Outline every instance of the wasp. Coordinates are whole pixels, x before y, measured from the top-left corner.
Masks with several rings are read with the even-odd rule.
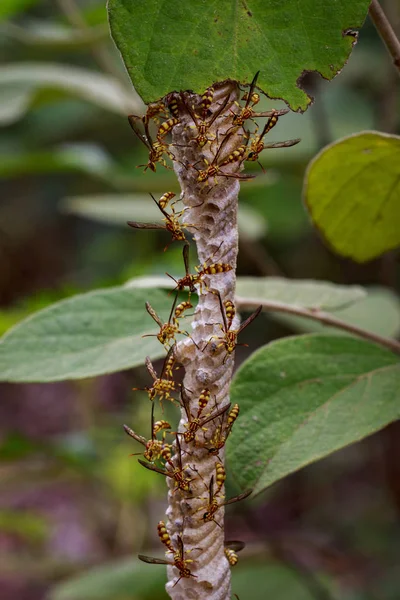
[[[153,142],[150,135],[148,124],[145,117],[142,118],[135,115],[129,115],[128,120],[131,127],[134,132],[141,141],[147,148],[149,152],[149,159],[147,165],[138,165],[138,167],[144,167],[145,172],[149,167],[154,173],[156,170],[156,165],[159,161],[165,168],[169,168],[164,158],[165,153],[171,160],[175,159],[174,155],[169,151],[169,144],[167,144],[161,139],[157,139],[157,141]],[[144,127],[144,134],[136,123],[139,119]]]
[[[241,108],[240,112],[234,114],[232,122],[234,126],[242,126],[246,120],[252,118],[254,114],[253,106],[258,103],[260,98],[256,92],[254,95],[254,90],[260,71],[258,71],[255,75],[250,85],[249,92],[246,93],[243,98],[245,101],[245,106]]]
[[[289,140],[282,142],[274,142],[267,144],[263,143],[263,139],[268,132],[275,126],[278,120],[277,114],[273,114],[269,119],[265,125],[260,135],[254,135],[247,153],[245,160],[248,161],[258,161],[259,155],[264,149],[270,148],[274,148],[289,147],[295,145],[301,141],[300,138]]]
[[[201,149],[208,143],[212,143],[216,138],[216,136],[209,137],[207,134],[212,125],[215,121],[222,113],[226,107],[229,101],[229,93],[219,109],[216,110],[208,120],[206,120],[206,116],[213,99],[214,92],[214,88],[208,88],[202,98],[200,105],[203,110],[203,117],[201,120],[186,100],[182,92],[181,95],[182,100],[197,130],[197,136],[193,139]]]
[[[192,493],[191,489],[190,484],[193,479],[187,477],[184,469],[182,465],[181,448],[179,440],[178,435],[176,435],[177,457],[177,467],[174,466],[171,460],[167,461],[167,465],[171,466],[173,468],[171,470],[167,469],[161,469],[152,464],[147,463],[138,458],[138,462],[143,466],[148,469],[156,472],[168,477],[174,479],[175,490],[179,489],[184,492]]]
[[[186,443],[190,443],[192,441],[196,441],[196,434],[200,429],[204,429],[204,425],[216,418],[222,415],[230,408],[230,404],[201,419],[201,414],[207,405],[210,395],[209,390],[207,389],[202,390],[199,400],[199,408],[196,416],[193,416],[190,411],[189,400],[183,388],[182,388],[181,393],[182,403],[185,410],[188,422],[185,424],[187,431],[179,434],[184,436],[183,437]]]
[[[181,535],[177,535],[177,548],[174,548],[169,534],[163,521],[160,521],[157,527],[159,536],[161,541],[167,548],[167,552],[172,554],[171,560],[162,559],[146,556],[139,554],[138,557],[141,561],[151,564],[158,564],[174,566],[179,571],[179,577],[175,583],[174,586],[183,578],[191,577],[196,578],[197,576],[193,574],[187,565],[195,562],[191,559],[185,558],[185,554],[183,540]]]
[[[229,563],[232,567],[236,565],[238,561],[238,557],[237,552],[241,551],[245,547],[245,543],[240,541],[230,541],[224,541],[224,552],[227,559]]]
[[[205,169],[200,170],[194,165],[188,165],[198,171],[197,183],[208,182],[208,179],[214,177],[215,182],[218,176],[237,179],[244,181],[252,180],[255,175],[234,173],[227,173],[220,168],[232,162],[237,159],[233,157],[235,152],[242,153],[241,147],[230,154],[228,158],[219,163],[218,160],[222,150],[228,141],[231,135],[228,133],[220,145],[211,163],[205,158],[203,159],[206,166]]]
[[[190,294],[196,292],[195,286],[198,285],[202,294],[203,278],[206,275],[214,275],[230,271],[233,267],[229,264],[220,262],[207,265],[207,261],[201,265],[195,268],[196,274],[189,274],[189,245],[185,244],[183,248],[183,257],[185,269],[185,275],[182,279],[177,280],[168,273],[165,273],[177,284],[175,289],[181,291],[188,287]],[[222,245],[222,241],[216,251],[216,253]],[[214,257],[215,251],[213,255]],[[211,258],[207,260],[211,260]]]
[[[237,336],[258,316],[262,309],[262,305],[259,306],[254,313],[253,313],[241,324],[237,330],[231,330],[232,321],[228,322],[226,311],[226,306],[223,305],[220,293],[216,291],[212,292],[217,295],[223,322],[220,326],[223,333],[223,336],[212,336],[208,341],[204,349],[206,348],[211,340],[222,340],[218,345],[217,343],[216,349],[224,347],[227,353],[224,359],[224,362],[229,355],[235,350],[236,346],[241,345],[247,346],[247,344],[237,344]],[[232,302],[229,300],[228,308],[230,315]]]
[[[218,526],[222,528],[222,527],[215,519],[215,514],[221,507],[237,502],[246,498],[252,493],[252,489],[249,489],[244,492],[243,493],[229,499],[229,500],[220,502],[215,493],[214,495],[214,475],[212,475],[210,481],[208,489],[209,493],[208,504],[197,509],[196,512],[206,509],[206,512],[202,515],[201,519],[203,522],[207,522],[214,521]]]
[[[158,102],[150,103],[147,107],[146,113],[143,119],[145,124],[148,124],[152,118],[156,123],[159,123],[159,115],[167,115],[167,109],[163,101]]]
[[[208,442],[208,452],[213,455],[218,456],[218,452],[224,447],[228,437],[231,432],[233,426],[239,414],[240,409],[238,404],[234,404],[234,405],[228,414],[227,421],[224,427],[222,423],[218,427],[214,436]]]
[[[145,306],[147,311],[160,328],[159,334],[147,334],[141,337],[149,337],[156,336],[160,343],[168,347],[173,339],[175,343],[175,335],[178,334],[190,335],[185,331],[180,331],[178,318],[179,319],[185,311],[194,307],[191,303],[187,301],[181,302],[177,307],[176,304],[178,294],[176,294],[167,323],[163,323],[157,314],[151,306],[149,302],[146,302]]]
[[[174,350],[174,346],[171,346],[166,356],[160,377],[157,376],[151,361],[149,357],[146,357],[145,361],[146,367],[153,380],[153,384],[151,387],[139,388],[133,388],[134,391],[141,390],[147,391],[150,399],[152,402],[158,396],[162,406],[162,400],[168,400],[174,402],[171,393],[175,392],[177,384],[172,378],[173,376],[173,370],[176,360]]]
[[[184,223],[180,224],[179,219],[184,214],[185,210],[176,213],[172,207],[172,213],[168,213],[154,197],[151,193],[151,197],[164,216],[165,226],[157,223],[143,223],[132,221],[128,221],[127,223],[130,227],[138,229],[150,229],[165,230],[171,233],[172,237],[172,241],[187,241],[184,232],[182,228],[192,227],[196,229],[195,224]],[[164,249],[165,252],[168,247],[168,244]],[[161,197],[164,198],[165,195]]]
[[[163,137],[170,132],[171,132],[174,127],[180,122],[179,118],[172,117],[163,123],[162,123],[157,132],[157,140],[161,143],[163,143]]]
[[[151,421],[151,439],[147,441],[144,437],[139,435],[126,425],[123,425],[125,432],[131,437],[146,447],[143,453],[136,453],[131,455],[133,456],[143,454],[144,458],[150,462],[153,462],[161,458],[167,461],[171,460],[171,453],[172,445],[165,443],[165,439],[166,429],[171,429],[171,425],[166,421],[162,420],[154,422],[154,403],[152,404]],[[162,440],[158,440],[156,436],[159,431],[163,431],[163,435]]]

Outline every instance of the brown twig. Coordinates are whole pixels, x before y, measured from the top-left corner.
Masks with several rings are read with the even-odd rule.
[[[400,42],[395,33],[391,25],[378,1],[379,0],[372,0],[369,10],[370,17],[393,59],[393,62],[400,75]]]
[[[384,337],[366,330],[355,325],[350,324],[327,313],[316,309],[310,309],[289,305],[275,301],[261,301],[258,299],[252,299],[236,297],[236,303],[238,308],[243,307],[250,307],[262,305],[267,311],[271,311],[292,314],[318,321],[328,326],[338,328],[353,334],[385,347],[389,349],[396,354],[400,354],[400,342],[389,338]]]

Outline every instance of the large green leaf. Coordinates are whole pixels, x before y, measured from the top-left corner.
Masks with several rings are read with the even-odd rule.
[[[400,137],[374,132],[363,132],[343,139],[327,147],[311,162],[306,175],[304,189],[304,199],[313,221],[329,244],[340,254],[360,262],[370,260],[400,244]]]
[[[134,91],[128,93],[116,78],[96,72],[63,64],[30,62],[26,63],[14,63],[0,67],[0,97],[13,98],[12,102],[7,102],[7,106],[2,106],[0,113],[0,124],[7,125],[22,117],[31,105],[37,101],[44,92],[55,90],[65,95],[78,97],[115,113],[124,115],[141,110],[141,103]]]
[[[331,311],[360,300],[366,296],[366,291],[359,286],[345,286],[322,281],[306,280],[294,280],[278,277],[240,277],[237,279],[236,294],[238,303],[245,306],[247,302],[255,303],[265,301],[272,301],[309,309]]]
[[[333,3],[322,0],[310,0],[300,3],[296,0],[248,0],[244,2],[229,0],[214,2],[151,0],[140,2],[129,0],[109,0],[108,9],[111,29],[114,40],[120,51],[135,87],[145,102],[154,101],[172,90],[191,89],[199,93],[214,82],[229,78],[249,83],[257,71],[261,71],[258,84],[270,97],[285,99],[293,110],[306,109],[310,99],[297,83],[302,74],[308,71],[317,71],[327,79],[332,79],[346,62],[356,38],[354,30],[360,28],[367,13],[369,0],[337,0]]]
[[[57,303],[35,314],[7,332],[0,343],[0,380],[19,382],[52,381],[83,378],[123,370],[143,363],[146,355],[155,358],[165,355],[165,351],[155,337],[142,338],[143,334],[158,332],[158,328],[145,311],[145,302],[149,300],[162,319],[167,319],[170,311],[172,299],[159,290],[117,287],[83,294]]]
[[[253,487],[256,493],[298,469],[371,434],[400,417],[400,364],[398,358],[388,351],[369,343],[351,338],[320,335],[306,335],[276,341],[256,351],[237,371],[231,389],[231,401],[239,403],[241,411],[228,443],[228,459],[234,476],[242,487]]]
[[[128,599],[143,600],[163,600],[168,598],[164,588],[166,581],[166,569],[161,566],[157,568],[148,567],[136,559],[126,558],[118,561],[93,568],[75,577],[57,584],[49,594],[49,600],[124,600]]]

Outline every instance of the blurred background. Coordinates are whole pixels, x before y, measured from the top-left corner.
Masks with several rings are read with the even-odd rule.
[[[168,238],[161,232],[131,231],[125,221],[159,219],[147,193],[179,192],[173,173],[159,167],[156,174],[134,167],[147,161],[147,152],[128,125],[126,114],[144,112],[109,36],[104,0],[2,0],[0,7],[0,153],[0,329],[3,334],[18,321],[60,299],[97,288],[119,285],[133,277],[181,272],[181,246],[175,243],[164,253]],[[146,436],[150,428],[147,397],[130,389],[147,383],[144,369],[136,369],[98,378],[52,384],[1,385],[0,422],[0,600],[156,600],[164,598],[165,568],[136,563],[137,551],[162,557],[155,525],[165,514],[165,485],[163,478],[144,471],[129,454],[142,450],[121,430],[124,422]],[[395,423],[379,433],[289,477],[253,501],[231,506],[227,518],[227,538],[247,542],[233,573],[233,590],[242,599],[317,600],[394,600],[400,598],[400,427]],[[363,317],[382,335],[397,336],[400,332],[400,265],[396,251],[362,266],[334,255],[312,227],[302,203],[302,183],[307,163],[323,146],[343,136],[369,129],[399,134],[399,86],[397,74],[371,23],[367,21],[347,66],[331,84],[311,75],[303,84],[317,100],[305,115],[290,114],[281,119],[267,141],[302,138],[302,143],[292,148],[264,152],[261,159],[266,174],[254,163],[259,178],[242,186],[241,197],[239,275],[279,276],[361,284],[371,289],[371,299]],[[252,349],[284,335],[311,330],[313,324],[262,316],[258,327],[246,329],[244,339]],[[400,2],[389,0],[383,3],[395,26],[400,24]],[[284,105],[264,99],[262,109]],[[236,357],[239,364],[250,350],[241,348]]]

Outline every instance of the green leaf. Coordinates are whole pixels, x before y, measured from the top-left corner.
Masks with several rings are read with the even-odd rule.
[[[112,36],[121,53],[135,88],[146,103],[156,100],[171,91],[191,89],[200,94],[214,82],[230,78],[247,84],[260,69],[258,84],[271,98],[282,98],[295,110],[305,110],[311,100],[298,84],[299,79],[305,71],[317,71],[326,79],[331,80],[346,63],[356,38],[354,30],[361,27],[368,11],[369,0],[338,0],[333,3],[317,0],[300,3],[296,0],[249,0],[239,3],[232,0],[226,0],[216,3],[188,0],[183,3],[164,0],[149,0],[145,3],[128,0],[109,0],[108,7]]]
[[[400,364],[398,358],[388,351],[367,342],[351,338],[320,335],[307,335],[280,340],[258,350],[237,371],[231,389],[231,401],[239,403],[241,411],[228,443],[228,459],[235,478],[243,488],[253,487],[256,494],[289,474],[377,431],[400,417]]]
[[[32,512],[28,512],[19,510],[5,509],[0,509],[0,532],[9,533],[24,538],[28,541],[33,542],[40,543],[46,538],[47,530],[47,524],[45,519],[41,516]]]
[[[338,253],[359,262],[368,261],[395,247],[400,244],[400,137],[372,131],[354,135],[343,139],[323,149],[309,165],[304,184],[304,199],[312,220],[330,246]]]
[[[126,227],[127,220],[134,220],[140,222],[158,222],[162,224],[163,216],[148,194],[115,195],[106,194],[102,195],[79,196],[62,199],[61,206],[63,211],[108,224],[120,225]],[[238,223],[239,227],[239,233],[251,241],[263,238],[266,232],[266,220],[255,210],[248,206],[239,205]],[[176,207],[177,211],[183,209],[183,205]]]
[[[0,20],[6,19],[11,17],[25,10],[31,6],[37,4],[39,0],[2,0],[0,4]]]
[[[389,289],[376,287],[378,288],[366,288],[367,296],[343,308],[334,311],[334,316],[339,319],[345,322],[359,327],[373,333],[386,337],[396,338],[400,333],[400,299]],[[296,331],[303,332],[325,332],[330,334],[351,335],[351,334],[340,329],[326,326],[323,323],[303,317],[275,312],[269,312],[269,316],[291,327]]]
[[[236,302],[244,306],[248,302],[274,301],[290,305],[310,309],[331,311],[358,301],[366,296],[365,290],[359,286],[346,286],[325,282],[310,280],[291,280],[279,277],[265,277],[261,278],[249,277],[238,277],[236,288]]]
[[[166,569],[162,566],[145,565],[137,559],[125,558],[115,562],[101,565],[56,585],[49,594],[49,600],[125,600],[129,599],[146,600],[167,600],[168,597],[164,589],[166,581]]]
[[[125,288],[118,287],[81,294],[59,302],[33,315],[6,333],[0,343],[0,380],[18,382],[53,381],[84,378],[126,369],[143,363],[147,354],[153,359],[165,355],[165,351],[155,337],[141,338],[144,334],[157,333],[159,329],[145,310],[145,302],[149,300],[161,319],[167,319],[170,311],[172,300],[163,292],[153,289]]]
[[[31,105],[38,101],[40,94],[46,91],[56,91],[68,96],[78,97],[112,112],[125,116],[131,112],[141,111],[142,107],[140,101],[134,91],[130,93],[125,90],[118,80],[112,77],[84,69],[63,64],[49,63],[30,62],[26,63],[14,63],[0,67],[0,95],[15,98],[15,106],[3,107],[0,113],[0,124],[7,125],[16,121],[22,117]]]

